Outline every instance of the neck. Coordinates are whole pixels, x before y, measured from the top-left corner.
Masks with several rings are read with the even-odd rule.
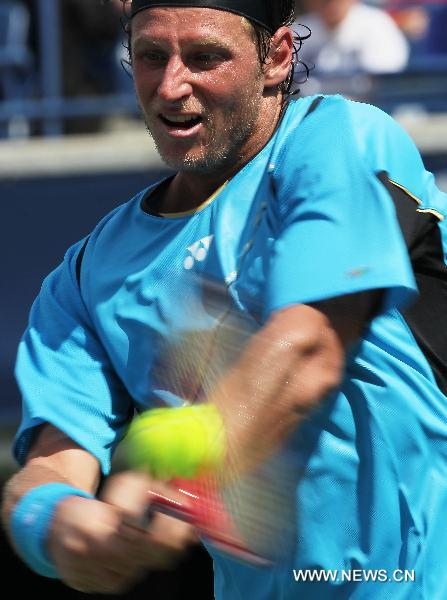
[[[162,197],[160,212],[165,213],[173,213],[194,210],[209,198],[217,189],[234,176],[255,156],[259,153],[272,137],[282,116],[283,101],[282,96],[278,96],[271,99],[269,110],[266,115],[260,118],[260,124],[255,132],[239,151],[237,156],[214,172],[207,173],[179,171],[172,180]]]

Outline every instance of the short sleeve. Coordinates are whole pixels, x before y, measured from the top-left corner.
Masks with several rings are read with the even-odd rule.
[[[18,463],[23,464],[36,431],[36,427],[45,422],[51,423],[97,458],[105,475],[109,474],[113,450],[124,433],[125,426],[133,413],[133,405],[128,393],[113,369],[105,350],[97,337],[82,299],[76,275],[76,262],[84,240],[69,249],[62,264],[45,279],[40,293],[32,307],[28,327],[20,343],[16,366],[16,377],[22,394],[23,409],[22,422],[14,440],[13,453]]]
[[[276,197],[272,218],[276,224],[276,233],[271,256],[268,281],[266,306],[268,313],[294,303],[306,303],[373,289],[385,289],[383,311],[404,305],[417,293],[410,261],[396,216],[392,200],[374,172],[368,167],[358,149],[346,101],[340,97],[328,98],[295,129],[291,128],[272,157],[272,174]]]

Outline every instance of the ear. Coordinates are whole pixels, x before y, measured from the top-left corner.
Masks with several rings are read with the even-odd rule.
[[[287,27],[282,27],[277,30],[272,38],[268,61],[264,67],[264,72],[265,88],[276,87],[285,81],[289,73],[293,55],[293,36],[291,30]]]

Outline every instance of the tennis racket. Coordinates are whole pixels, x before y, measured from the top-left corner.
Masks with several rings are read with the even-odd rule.
[[[225,461],[221,464],[222,450],[219,446],[222,436],[216,429],[216,420],[206,408],[206,398],[211,396],[220,378],[236,362],[247,342],[259,326],[253,319],[229,308],[229,303],[223,299],[225,292],[214,286],[208,292],[205,318],[184,301],[183,310],[191,312],[187,321],[197,327],[166,341],[154,371],[160,404],[166,399],[178,398],[178,405],[168,408],[157,408],[142,415],[129,430],[125,443],[130,468],[144,469],[155,479],[169,480],[186,500],[184,505],[170,498],[151,493],[149,516],[158,511],[186,521],[194,525],[204,540],[237,559],[260,565],[269,565],[291,555],[295,547],[296,515],[296,487],[298,475],[292,450],[279,449],[262,462],[248,472],[240,469],[241,458],[227,453]],[[198,426],[191,418],[191,410],[205,408],[205,421]],[[166,427],[172,426],[173,431],[161,433],[164,410],[166,418]],[[190,468],[190,459],[196,462],[196,468]],[[193,431],[192,449],[188,436]],[[208,319],[214,320],[215,326],[209,327]],[[206,418],[211,420],[207,431]],[[205,441],[197,439],[202,434]],[[203,453],[203,442],[207,449]]]

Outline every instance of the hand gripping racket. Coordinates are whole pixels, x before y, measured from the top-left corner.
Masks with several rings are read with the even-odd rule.
[[[259,565],[270,565],[293,551],[296,519],[295,510],[295,491],[296,475],[293,471],[293,461],[283,452],[277,453],[249,473],[240,474],[233,461],[226,461],[223,426],[217,408],[209,403],[194,406],[150,410],[135,419],[126,437],[127,456],[131,467],[145,470],[155,479],[168,480],[185,498],[185,504],[149,491],[151,498],[148,518],[157,511],[191,523],[205,541],[236,559]]]

